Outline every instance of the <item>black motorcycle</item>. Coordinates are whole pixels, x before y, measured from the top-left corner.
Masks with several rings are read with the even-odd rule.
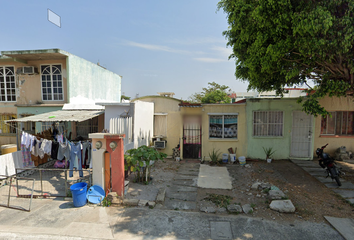
[[[329,176],[337,182],[338,186],[341,186],[342,185],[340,180],[339,178],[344,175],[344,173],[340,171],[340,169],[336,167],[336,164],[333,158],[328,154],[323,152],[324,148],[329,144],[327,144],[318,149],[317,148],[316,153],[319,159],[319,164],[322,168],[326,169],[327,173],[326,179]]]

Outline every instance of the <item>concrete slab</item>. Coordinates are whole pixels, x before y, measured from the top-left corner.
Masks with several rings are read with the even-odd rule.
[[[196,176],[188,175],[184,175],[178,174],[180,175],[175,175],[177,176],[173,179],[176,180],[191,180],[199,178]]]
[[[232,179],[229,175],[229,173],[226,167],[213,167],[205,165],[201,165],[200,168],[197,185],[202,188],[221,189],[232,189]]]
[[[335,181],[334,182],[326,183],[325,185],[330,188],[346,189],[353,189],[354,191],[354,184],[353,184],[349,182],[342,182],[342,179],[340,179],[342,183],[341,187],[340,185],[339,187]]]
[[[172,185],[169,189],[170,191],[181,192],[195,192],[197,191],[197,187],[182,186],[178,185]]]
[[[326,220],[342,235],[345,239],[353,239],[354,235],[354,221],[353,219],[345,218],[337,218],[333,217],[325,216]]]
[[[184,180],[174,180],[173,183],[175,185],[190,186],[197,186],[197,179],[190,180],[186,180],[186,179]]]
[[[170,198],[171,199],[176,199],[186,201],[196,201],[197,197],[197,192],[167,192],[166,197]]]
[[[326,174],[326,170],[322,168],[318,167],[314,168],[305,167],[301,167],[304,168],[302,169],[308,172],[315,172],[315,173],[319,172],[323,174]]]
[[[231,239],[233,238],[231,229],[231,225],[230,222],[217,222],[211,221],[210,224],[211,239]]]
[[[297,165],[301,167],[319,167],[319,166],[318,162],[314,163],[316,162],[307,161],[303,161],[305,162],[300,162],[294,163]]]
[[[85,237],[95,239],[114,239],[111,229],[109,224],[99,223],[87,223],[77,222],[73,222],[69,224],[69,226],[65,228],[61,231],[60,235],[74,236],[81,237]]]
[[[352,190],[347,190],[337,189],[333,189],[333,191],[339,194],[344,198],[354,198],[354,191]]]
[[[195,210],[196,208],[196,202],[184,201],[180,200],[170,199],[166,198],[168,199],[165,199],[165,207],[169,209],[176,210]]]
[[[332,183],[336,181],[333,180],[329,177],[325,178],[327,177],[321,176],[313,176],[321,182],[324,183]],[[341,179],[341,181],[342,183],[347,182],[343,179]]]
[[[350,204],[354,204],[354,198],[349,198],[347,199],[346,199]]]
[[[186,170],[177,171],[179,172],[176,174],[181,175],[187,175],[194,176],[198,176],[199,172],[200,171],[190,170],[186,169]]]

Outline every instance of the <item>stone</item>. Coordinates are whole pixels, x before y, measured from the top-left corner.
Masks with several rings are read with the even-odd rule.
[[[261,183],[260,188],[263,189],[270,189],[271,188],[271,184],[267,183]]]
[[[214,207],[201,207],[200,210],[202,212],[211,213],[215,213],[216,211]]]
[[[258,182],[254,183],[251,187],[251,189],[256,190],[258,189],[261,184],[260,182]]]
[[[148,201],[148,206],[154,208],[156,204],[154,201]]]
[[[270,190],[268,193],[268,198],[271,200],[280,200],[285,198],[286,197],[284,193],[280,190]]]
[[[287,213],[293,213],[295,212],[295,208],[291,201],[292,200],[273,200],[269,206],[270,206],[270,209],[280,212]]]
[[[246,205],[242,205],[242,208],[244,213],[249,214],[253,213],[253,208],[249,205],[251,204],[244,204]]]
[[[158,193],[156,199],[156,203],[163,203],[165,199],[166,189],[167,188],[162,188],[158,190]]]
[[[136,196],[140,193],[136,191],[132,192],[129,194],[132,196]]]
[[[236,204],[232,204],[227,206],[227,210],[231,213],[242,213],[242,211],[243,211],[241,206]]]
[[[115,197],[111,200],[111,204],[114,205],[118,205],[122,204],[122,200],[120,198],[116,197]]]
[[[139,202],[139,199],[124,199],[123,202],[124,205],[131,206],[137,206]]]
[[[247,195],[252,196],[253,194],[252,193],[248,193]]]
[[[251,168],[251,165],[249,164],[245,164],[245,166],[243,167],[247,168]]]
[[[261,196],[262,195],[258,194],[255,196],[260,198]]]
[[[108,200],[112,202],[112,201],[116,196],[117,198],[117,193],[115,192],[111,192],[109,193],[108,193],[106,197],[107,199]]]
[[[148,200],[139,200],[138,205],[138,206],[142,207],[147,206],[148,202]]]
[[[223,207],[219,207],[218,209],[217,207],[217,212],[220,213],[226,213],[227,211],[227,209]]]

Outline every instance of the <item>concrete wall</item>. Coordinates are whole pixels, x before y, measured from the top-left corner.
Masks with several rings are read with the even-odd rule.
[[[121,114],[126,114],[124,113],[129,112],[130,116],[133,116],[134,112],[132,111],[130,111],[131,105],[129,102],[128,104],[110,105],[105,105],[105,113],[104,128],[109,130],[110,126],[110,119],[113,118],[119,118]]]
[[[134,144],[134,148],[136,148],[140,146],[145,145],[149,146],[152,141],[153,134],[154,114],[154,103],[141,101],[135,101],[134,104],[134,117],[133,121],[134,125],[133,124]]]
[[[67,91],[66,93],[67,86],[66,63],[65,57],[61,59],[51,60],[32,61],[28,61],[27,64],[11,61],[4,62],[6,61],[1,61],[0,66],[15,66],[15,73],[17,70],[17,68],[24,66],[35,66],[38,70],[38,74],[29,75],[27,74],[16,75],[17,99],[17,104],[24,104],[28,105],[45,103],[44,104],[52,103],[59,104],[67,103]],[[61,64],[62,68],[63,87],[64,99],[63,101],[43,101],[42,97],[40,67],[40,66],[44,64]]]
[[[167,113],[167,137],[162,139],[167,141],[165,149],[161,149],[160,151],[170,156],[172,155],[172,149],[176,147],[180,140],[181,134],[180,136],[182,121],[178,104],[182,101],[174,98],[165,97],[161,96],[147,96],[132,100],[137,102],[137,100],[147,102],[154,102],[154,113]]]
[[[265,159],[265,154],[263,148],[264,146],[266,148],[271,147],[276,151],[273,156],[274,159],[286,159],[290,157],[291,141],[292,117],[292,111],[301,111],[301,104],[296,103],[297,99],[286,99],[251,99],[247,100],[246,113],[247,111],[247,157],[252,158]],[[283,111],[283,137],[253,137],[253,111]]]
[[[328,143],[329,145],[327,146],[325,151],[329,153],[330,155],[334,156],[334,152],[341,146],[346,146],[347,151],[351,151],[354,152],[354,136],[341,136],[335,135],[329,136],[321,135],[321,116],[315,117],[314,145],[314,156],[315,154],[315,150],[320,147]],[[343,97],[339,98],[335,97],[331,98],[332,97],[326,97],[320,100],[320,104],[328,111],[354,111],[354,101],[353,97]]]
[[[69,81],[68,88],[68,101],[71,103],[85,103],[87,104],[97,102],[110,102],[108,101],[120,102],[121,94],[121,81],[122,77],[117,74],[112,72],[86,60],[71,54],[67,53],[68,57],[67,61],[68,69],[68,77]]]

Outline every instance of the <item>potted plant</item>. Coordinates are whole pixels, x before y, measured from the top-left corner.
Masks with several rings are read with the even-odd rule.
[[[264,152],[266,155],[266,159],[269,164],[272,160],[271,158],[273,154],[274,154],[276,150],[272,150],[274,149],[271,147],[267,148],[263,147]]]
[[[143,145],[136,149],[131,149],[127,151],[127,155],[125,155],[125,157],[127,164],[125,165],[125,169],[127,172],[128,168],[131,172],[136,173],[136,181],[139,182],[144,182],[148,184],[150,180],[150,170],[155,161],[160,160],[162,160],[167,157],[167,154],[158,152],[155,148],[150,147]]]
[[[210,160],[211,158],[210,165],[214,165],[219,164],[220,155],[219,150],[212,149],[214,150],[210,153],[209,154]]]

